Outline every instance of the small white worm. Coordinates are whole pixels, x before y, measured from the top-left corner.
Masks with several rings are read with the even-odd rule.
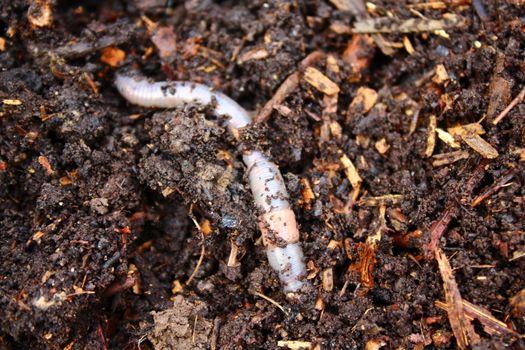
[[[248,151],[243,156],[243,160],[248,170],[249,183],[256,207],[261,211],[258,221],[270,266],[277,272],[285,292],[295,292],[303,286],[306,269],[302,249],[299,241],[300,236],[294,213],[290,207],[289,198],[282,176],[276,164],[272,162],[263,154],[257,151]],[[238,129],[246,126],[252,122],[250,115],[242,107],[229,97],[204,85],[190,82],[150,82],[143,78],[137,78],[117,74],[115,82],[118,91],[131,103],[145,107],[172,108],[183,105],[196,103],[205,105],[215,102],[215,114],[229,117],[227,124],[230,129]]]

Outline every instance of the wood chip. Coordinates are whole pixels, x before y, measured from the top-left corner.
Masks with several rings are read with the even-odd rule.
[[[450,134],[454,136],[461,136],[461,134],[468,133],[476,134],[477,135],[481,135],[485,134],[485,131],[480,123],[469,123],[471,124],[458,125],[460,126],[452,127],[447,129]]]
[[[390,17],[367,18],[356,21],[352,30],[353,33],[404,33],[427,32],[438,32],[444,29],[462,26],[466,23],[462,17],[454,14],[443,14],[443,19],[437,20],[425,18],[413,18],[405,20],[402,20]]]
[[[260,60],[268,57],[269,56],[269,52],[264,48],[254,48],[252,49],[247,51],[242,54],[238,57],[237,62],[238,64],[242,64],[249,61],[254,60]]]
[[[357,113],[364,114],[368,113],[376,103],[378,98],[378,95],[376,91],[370,88],[366,87],[361,87],[356,91],[356,95],[353,99],[349,107],[348,113],[351,114]]]
[[[109,46],[101,50],[101,54],[100,61],[114,68],[118,67],[119,64],[125,59],[126,55],[126,53],[122,50],[116,47]]]
[[[454,136],[451,135],[451,134],[444,130],[440,128],[436,128],[437,135],[439,139],[446,143],[449,146],[454,149],[459,149],[460,147],[460,143],[456,142]]]
[[[6,47],[6,40],[2,37],[0,37],[0,52],[5,51]]]
[[[496,158],[499,154],[497,150],[479,136],[485,133],[483,127],[478,123],[474,123],[470,124],[467,124],[454,127],[448,129],[449,133],[455,136],[459,135],[464,142],[473,149],[485,158],[490,159]]]
[[[432,79],[436,84],[441,85],[444,83],[449,80],[449,76],[444,65],[442,64],[438,64],[436,67],[434,76]]]
[[[413,55],[415,52],[415,50],[410,40],[407,36],[403,36],[403,45],[405,49],[409,55]]]
[[[304,76],[304,80],[310,84],[319,91],[327,95],[333,95],[339,93],[340,90],[337,84],[332,81],[317,69],[312,67],[307,67],[305,71]]]
[[[424,155],[428,158],[432,156],[435,147],[436,135],[437,120],[435,115],[431,115],[429,118],[429,122],[427,140],[427,144]]]
[[[486,159],[493,159],[499,156],[498,151],[480,137],[479,135],[475,134],[464,133],[461,136],[464,142]]]
[[[10,105],[15,106],[22,105],[22,101],[17,99],[3,99],[2,102],[5,105]]]
[[[456,151],[448,153],[438,154],[433,156],[434,161],[433,159],[432,166],[437,167],[451,164],[463,159],[467,159],[469,157],[469,153],[467,151],[461,150],[460,151]]]
[[[389,205],[401,203],[403,199],[403,195],[392,194],[390,195],[379,196],[373,197],[364,197],[360,199],[359,204],[361,206],[379,206],[385,204],[389,204]]]
[[[237,259],[238,251],[238,247],[232,239],[231,242],[231,247],[230,254],[228,259],[227,266],[230,267],[236,268],[240,266],[240,264]]]
[[[352,82],[360,81],[362,72],[368,67],[372,59],[375,50],[373,50],[374,42],[370,36],[364,35],[353,35],[351,40],[348,44],[342,55],[342,59],[350,69],[350,73],[348,80]]]
[[[323,288],[324,291],[328,292],[332,291],[334,286],[333,279],[333,268],[324,269],[321,275]]]
[[[466,316],[463,307],[463,302],[449,262],[445,254],[438,248],[435,249],[435,257],[438,263],[439,269],[442,277],[447,307],[447,312],[450,324],[456,339],[459,349],[466,349],[470,343],[474,344],[479,342],[479,335],[476,334],[472,325]]]
[[[293,340],[287,341],[283,340],[279,340],[277,344],[278,347],[286,347],[292,350],[308,350],[312,349],[312,343],[310,342]]]
[[[350,159],[343,153],[340,158],[340,161],[343,167],[345,173],[353,188],[357,188],[361,185],[362,180],[356,168]]]
[[[383,138],[381,139],[375,143],[375,147],[378,152],[383,155],[384,154],[390,149],[390,145],[387,142],[385,138]]]

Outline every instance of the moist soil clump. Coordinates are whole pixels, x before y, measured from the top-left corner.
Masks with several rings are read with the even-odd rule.
[[[0,349],[277,349],[473,348],[477,349],[524,348],[525,317],[523,271],[525,267],[525,115],[524,12],[518,1],[393,2],[329,1],[104,1],[0,0],[0,316]],[[292,296],[283,294],[277,275],[268,265],[242,155],[246,149],[262,151],[280,167],[299,226],[307,268],[305,288]],[[235,134],[227,131],[225,117],[213,115],[213,106],[188,105],[164,111],[131,106],[118,93],[113,84],[115,72],[141,74],[155,80],[185,80],[202,83],[227,94],[252,113],[257,122]]]

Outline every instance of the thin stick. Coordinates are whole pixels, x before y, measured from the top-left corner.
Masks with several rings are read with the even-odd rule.
[[[263,122],[267,120],[270,116],[272,112],[274,107],[282,103],[286,98],[288,96],[296,89],[299,83],[299,71],[296,71],[285,79],[285,80],[277,90],[273,97],[267,102],[255,118],[254,120],[254,124]],[[299,67],[303,69],[311,65],[317,61],[324,56],[324,53],[320,51],[315,51],[306,56],[301,62]]]
[[[263,294],[259,292],[255,291],[252,290],[251,293],[264,299],[271,303],[280,309],[284,314],[288,316],[289,315],[287,311],[285,310],[283,306],[281,306],[278,302]]]
[[[497,125],[512,109],[513,108],[525,98],[525,86],[521,91],[511,102],[493,121],[492,124]]]
[[[192,207],[190,207],[190,217],[198,229],[201,235],[202,241],[201,249],[201,253],[198,261],[196,266],[192,273],[188,279],[185,283],[185,285],[189,285],[197,273],[202,263],[205,254],[204,235],[200,226],[196,220],[192,212]]]

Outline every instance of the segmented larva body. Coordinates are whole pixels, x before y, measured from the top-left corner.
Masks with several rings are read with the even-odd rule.
[[[254,198],[255,206],[261,211],[258,221],[270,266],[277,272],[285,292],[294,292],[301,288],[306,271],[302,249],[299,241],[300,236],[294,213],[290,206],[289,200],[284,181],[278,167],[259,151],[248,151],[243,156],[243,160],[248,170],[249,184]],[[115,83],[118,90],[130,103],[145,107],[164,108],[173,108],[187,103],[208,104],[215,101],[215,114],[229,116],[228,125],[229,129],[238,129],[244,127],[252,122],[250,115],[242,107],[229,97],[204,85],[190,82],[152,82],[139,78],[117,75]]]

